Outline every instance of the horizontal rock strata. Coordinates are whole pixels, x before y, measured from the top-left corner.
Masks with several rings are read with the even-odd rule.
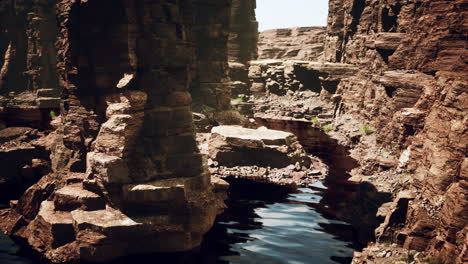
[[[220,63],[227,65],[227,34],[216,43],[223,47],[205,54],[204,40],[207,35],[209,42],[218,37],[209,34],[216,32],[223,33],[229,27],[217,29],[218,20],[206,21],[201,19],[213,11],[208,1],[148,1],[144,2],[124,1],[65,1],[31,2],[32,7],[43,8],[58,14],[49,20],[59,25],[56,43],[57,55],[36,54],[59,63],[54,72],[59,78],[61,95],[43,85],[33,89],[31,106],[48,110],[60,103],[60,111],[48,114],[53,121],[47,129],[47,133],[55,129],[44,143],[32,140],[36,133],[11,129],[1,130],[2,146],[0,155],[7,155],[10,162],[18,160],[21,171],[36,179],[44,176],[1,213],[0,226],[7,234],[26,240],[31,247],[52,262],[87,261],[107,261],[127,255],[188,251],[199,246],[205,233],[211,228],[216,216],[225,206],[227,183],[210,176],[205,162],[196,145],[191,109],[192,100],[188,89],[192,82],[192,74],[198,70],[208,74],[204,62],[219,55]],[[43,173],[38,150],[28,151],[40,145],[51,158],[44,161],[50,170]],[[220,11],[222,21],[228,22],[230,7],[226,2],[213,12]],[[209,82],[220,82],[226,75],[225,66],[217,76],[209,76]],[[198,26],[213,28],[206,36],[196,30]],[[9,153],[8,145],[15,140],[22,144],[11,149],[19,154]],[[10,96],[11,103],[26,104],[17,100],[22,97]],[[206,66],[219,69],[216,63]],[[31,17],[35,22],[42,20]]]
[[[258,45],[258,60],[273,59],[301,60],[306,61],[320,61],[323,55],[325,37],[326,37],[326,27],[300,27],[298,28],[272,29],[261,32],[260,31]]]

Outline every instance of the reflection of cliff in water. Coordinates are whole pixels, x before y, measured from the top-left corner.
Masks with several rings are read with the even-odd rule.
[[[300,142],[308,152],[321,158],[329,167],[329,174],[323,182],[324,188],[311,187],[315,190],[319,192],[322,198],[318,204],[310,204],[315,210],[327,218],[340,220],[351,224],[356,230],[355,244],[354,247],[359,250],[369,242],[375,239],[374,231],[384,219],[377,219],[376,214],[378,209],[383,203],[391,201],[391,194],[387,193],[379,193],[375,187],[369,183],[364,182],[359,184],[347,181],[350,176],[349,172],[354,168],[358,167],[358,162],[350,156],[348,150],[336,140],[332,138],[326,133],[309,122],[290,120],[258,120],[263,125],[271,129],[276,129],[290,132],[296,135]]]
[[[354,247],[359,250],[366,246],[368,242],[375,240],[374,230],[378,227],[383,220],[376,217],[377,209],[384,203],[391,201],[391,194],[378,192],[376,188],[371,184],[366,182],[356,183],[348,181],[350,171],[359,166],[358,162],[349,156],[348,150],[334,139],[330,138],[327,134],[317,128],[316,133],[320,133],[322,144],[315,144],[313,148],[309,148],[305,146],[308,152],[318,156],[329,166],[329,174],[322,183],[327,188],[319,189],[311,187],[319,192],[322,197],[320,202],[311,206],[327,218],[337,219],[351,224],[357,232],[354,240],[356,243]]]
[[[207,234],[201,249],[204,259],[203,263],[287,263],[291,262],[300,263],[309,263],[311,258],[315,259],[316,263],[350,263],[352,255],[352,242],[354,231],[352,227],[343,222],[324,218],[309,205],[318,203],[321,198],[316,191],[308,188],[295,188],[255,182],[243,179],[229,179],[230,185],[230,196],[227,202],[228,208],[225,213],[219,216],[213,229]]]

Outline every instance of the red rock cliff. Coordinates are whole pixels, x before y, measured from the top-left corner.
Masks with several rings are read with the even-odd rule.
[[[342,99],[338,109],[343,113],[352,113],[375,125],[378,131],[378,144],[395,149],[400,161],[400,167],[406,170],[409,183],[406,188],[416,191],[416,197],[409,205],[406,216],[399,228],[392,228],[390,223],[379,231],[382,237],[396,236],[407,249],[427,250],[447,263],[465,263],[467,259],[468,203],[467,161],[468,127],[467,51],[466,40],[468,14],[466,1],[418,0],[399,1],[367,0],[331,0],[327,38],[325,45],[325,57],[326,61],[350,63],[361,66],[361,73],[340,83],[335,97]]]
[[[193,5],[192,1],[62,0],[30,3],[33,10],[56,10],[58,33],[56,39],[57,61],[56,72],[62,92],[59,117],[54,121],[56,130],[44,139],[51,154],[51,172],[26,191],[16,204],[1,213],[0,227],[8,234],[25,239],[31,247],[53,262],[82,260],[93,261],[105,261],[126,255],[182,251],[190,250],[200,245],[203,236],[211,227],[217,214],[222,207],[226,185],[221,181],[214,186],[195,141],[191,108],[192,100],[188,89],[193,71],[201,64],[195,64],[196,53],[200,51],[194,38],[194,21],[199,24],[205,22],[195,19],[194,13],[207,14],[211,6]],[[29,49],[21,55],[35,56],[33,46],[28,45]],[[222,63],[227,62],[226,49],[219,49],[220,54],[226,58]],[[220,45],[227,45],[227,37],[221,41]],[[216,22],[206,21],[210,25]]]

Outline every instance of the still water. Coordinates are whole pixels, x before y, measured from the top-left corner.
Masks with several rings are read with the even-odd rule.
[[[356,232],[350,225],[334,219],[330,214],[318,213],[317,206],[323,198],[326,187],[319,182],[308,188],[294,189],[267,184],[262,184],[241,180],[231,180],[230,198],[226,202],[229,208],[217,218],[216,224],[206,236],[201,248],[191,253],[181,254],[154,255],[124,258],[114,262],[119,264],[138,263],[225,264],[322,264],[350,263],[353,251],[353,238]],[[6,236],[0,235],[0,264],[22,264],[39,263],[38,259],[31,259],[19,251],[19,247]]]
[[[206,261],[206,263],[224,263],[241,264],[245,263],[260,264],[293,264],[350,263],[353,252],[353,239],[355,231],[351,226],[343,222],[326,217],[316,211],[316,207],[322,199],[322,195],[326,188],[319,182],[308,188],[291,189],[277,186],[244,182],[230,181],[231,187],[231,194],[227,203],[229,207],[225,213],[219,217],[211,232],[207,234],[202,250],[215,252],[216,261]]]

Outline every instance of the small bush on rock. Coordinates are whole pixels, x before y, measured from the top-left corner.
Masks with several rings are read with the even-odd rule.
[[[313,117],[311,120],[311,121],[315,127],[316,126],[319,125],[320,122],[317,117]]]
[[[231,104],[235,104],[233,105],[243,103],[243,101],[244,101],[242,97],[238,97],[236,98],[231,100]]]
[[[400,260],[405,262],[406,263],[410,264],[411,263],[415,261],[414,253],[412,252],[407,252],[406,256],[403,256]]]
[[[364,124],[366,125],[361,126],[360,131],[363,135],[370,135],[374,133],[375,131],[375,127],[374,129],[371,125],[367,124]]]
[[[324,125],[322,128],[323,131],[325,132],[329,132],[333,130],[333,126],[330,124],[326,124],[328,125]]]
[[[57,116],[56,112],[52,110],[51,112],[50,110],[49,116],[53,119],[57,117]]]

